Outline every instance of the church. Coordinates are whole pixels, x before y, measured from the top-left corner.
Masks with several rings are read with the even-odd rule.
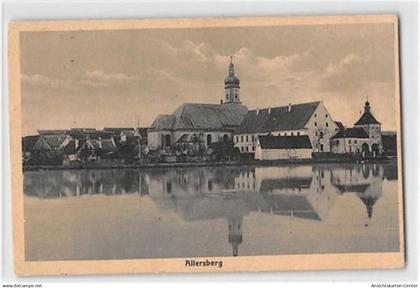
[[[235,74],[235,69],[231,56],[231,60],[228,70],[228,74],[224,80],[224,87],[225,91],[224,100],[220,100],[220,104],[196,103],[185,103],[181,105],[171,114],[162,114],[157,116],[148,131],[148,147],[153,150],[168,149],[176,144],[196,142],[203,143],[207,149],[213,142],[232,142],[233,132],[238,128],[248,111],[247,107],[241,103],[240,92],[240,80]]]

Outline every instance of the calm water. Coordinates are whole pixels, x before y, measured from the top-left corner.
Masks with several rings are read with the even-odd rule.
[[[151,169],[81,170],[24,172],[25,210],[25,248],[27,260],[66,260],[192,257],[247,255],[271,255],[313,253],[368,252],[399,251],[397,173],[396,165],[364,164],[325,164],[269,167],[215,167],[168,169]]]

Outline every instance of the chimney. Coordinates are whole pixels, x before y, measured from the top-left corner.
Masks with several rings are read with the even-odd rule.
[[[260,112],[258,107],[256,110],[256,115],[259,115],[259,111]]]
[[[291,102],[290,104],[289,102],[287,112],[291,112],[292,106]]]
[[[268,107],[268,113],[270,116],[271,112],[271,107]]]

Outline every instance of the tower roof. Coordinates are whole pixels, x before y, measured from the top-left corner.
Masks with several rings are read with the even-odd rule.
[[[231,55],[231,61],[229,65],[229,71],[228,76],[224,79],[225,87],[232,86],[240,87],[239,86],[240,82],[239,78],[235,76],[234,66],[233,62],[233,58]]]
[[[382,124],[378,121],[377,121],[370,111],[370,105],[369,101],[366,101],[365,104],[364,108],[364,112],[362,116],[360,118],[354,125],[361,125],[378,124]]]

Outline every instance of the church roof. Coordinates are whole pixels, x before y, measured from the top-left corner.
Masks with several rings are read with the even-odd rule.
[[[248,111],[247,115],[238,128],[234,133],[260,133],[276,131],[296,130],[303,129],[318,106],[320,102],[315,102],[305,103],[292,105],[290,111],[288,110],[289,106],[285,106]]]
[[[363,128],[359,127],[354,127],[356,128],[346,128],[345,130],[341,130],[330,139],[350,138],[369,138],[369,136]]]
[[[175,117],[174,115],[162,114],[160,115],[158,115],[154,121],[151,126],[152,128],[163,129],[172,129],[175,122]]]
[[[246,106],[234,103],[221,105],[217,104],[189,103],[184,103],[176,109],[172,115],[159,115],[152,125],[153,128],[164,129],[195,130],[214,130],[233,129],[238,126],[239,126],[247,112]]]

